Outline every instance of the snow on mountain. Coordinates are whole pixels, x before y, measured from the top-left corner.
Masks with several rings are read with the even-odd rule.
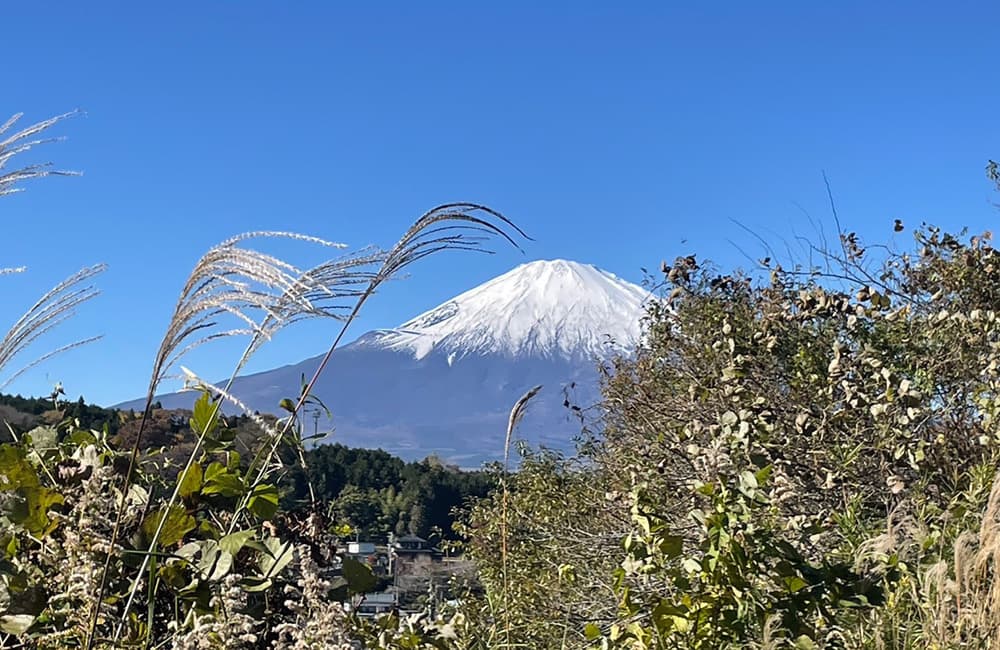
[[[639,335],[639,320],[648,291],[592,266],[564,260],[525,263],[391,330],[375,333],[364,340],[366,344],[397,350],[410,350],[418,360],[433,352],[447,354],[452,360],[471,354],[493,354],[516,358],[521,356],[606,358],[612,352],[633,347]]]
[[[329,441],[364,447],[380,447],[406,458],[421,458],[431,453],[468,467],[501,457],[507,413],[514,403],[528,388],[541,383],[544,390],[533,400],[518,433],[530,443],[569,450],[581,426],[574,410],[565,407],[567,401],[587,407],[599,398],[596,364],[617,352],[630,349],[638,339],[648,291],[592,266],[565,260],[528,262],[392,329],[371,332],[337,351],[314,392],[332,411],[332,421],[318,420],[319,428],[333,427]],[[274,413],[280,399],[297,395],[301,375],[312,376],[320,357],[287,366],[238,378],[232,391],[253,409]],[[168,408],[190,407],[194,397],[188,392],[156,397]],[[138,402],[129,402],[124,408],[142,408]]]

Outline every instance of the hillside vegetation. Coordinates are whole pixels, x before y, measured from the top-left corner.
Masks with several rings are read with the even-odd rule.
[[[1000,257],[987,234],[960,238],[927,226],[916,231],[914,249],[877,248],[873,254],[848,232],[820,269],[784,269],[773,264],[763,279],[713,272],[687,256],[664,268],[667,300],[650,306],[646,339],[637,356],[607,369],[604,434],[577,459],[531,454],[510,482],[509,493],[481,502],[471,514],[469,552],[479,561],[487,595],[482,608],[501,647],[717,648],[991,648],[1000,643],[1000,482],[997,477],[1000,343]]]

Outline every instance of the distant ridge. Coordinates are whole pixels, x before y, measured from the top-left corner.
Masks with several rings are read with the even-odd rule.
[[[314,393],[333,411],[334,440],[353,446],[380,447],[406,458],[420,458],[433,453],[467,467],[502,455],[503,424],[509,409],[525,390],[538,383],[545,386],[523,421],[520,432],[531,442],[568,450],[581,425],[564,405],[567,390],[584,406],[598,399],[596,364],[636,345],[649,291],[590,265],[558,259],[525,263],[391,329],[370,332],[335,353],[328,371],[320,380]],[[250,408],[273,413],[279,400],[298,393],[300,375],[314,372],[319,356],[288,366],[238,378],[233,390]],[[156,396],[166,408],[189,406],[194,398],[189,392]],[[142,408],[141,400],[124,403],[121,408]]]

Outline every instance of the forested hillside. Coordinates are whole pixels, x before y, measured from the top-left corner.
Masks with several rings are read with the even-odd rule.
[[[455,512],[475,499],[484,498],[495,484],[495,475],[482,471],[463,471],[432,456],[420,461],[406,462],[384,451],[347,447],[340,444],[323,444],[305,451],[306,471],[293,464],[283,490],[284,503],[292,509],[308,506],[310,482],[315,496],[346,537],[384,542],[389,533],[454,539]],[[63,401],[60,397],[30,398],[0,394],[0,423],[5,433],[23,434],[38,426],[52,426],[67,421],[84,430],[107,430],[116,446],[127,450],[133,443],[142,414],[105,408],[86,403],[83,397],[75,401]],[[153,408],[144,427],[142,449],[147,452],[155,451],[166,458],[180,459],[190,452],[195,435],[190,426],[191,410]],[[237,449],[249,450],[261,434],[249,415],[221,417],[221,425],[231,431]],[[260,416],[273,421],[274,416]]]
[[[486,496],[496,484],[496,474],[483,471],[465,471],[444,464],[435,457],[408,463],[381,450],[356,449],[334,444],[316,446],[305,455],[307,472],[298,472],[293,481],[295,488],[294,495],[301,504],[309,495],[306,480],[312,485],[316,498],[327,505],[334,521],[350,529],[348,536],[383,542],[391,532],[397,535],[414,534],[424,538],[433,536],[455,539],[456,510]]]

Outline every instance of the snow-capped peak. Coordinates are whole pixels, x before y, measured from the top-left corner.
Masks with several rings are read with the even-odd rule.
[[[523,264],[424,313],[394,329],[382,331],[366,339],[366,343],[397,350],[410,350],[418,360],[435,352],[446,353],[449,365],[469,353],[515,356],[607,357],[610,353],[633,346],[640,335],[640,321],[649,292],[593,266],[565,260],[542,260]]]

